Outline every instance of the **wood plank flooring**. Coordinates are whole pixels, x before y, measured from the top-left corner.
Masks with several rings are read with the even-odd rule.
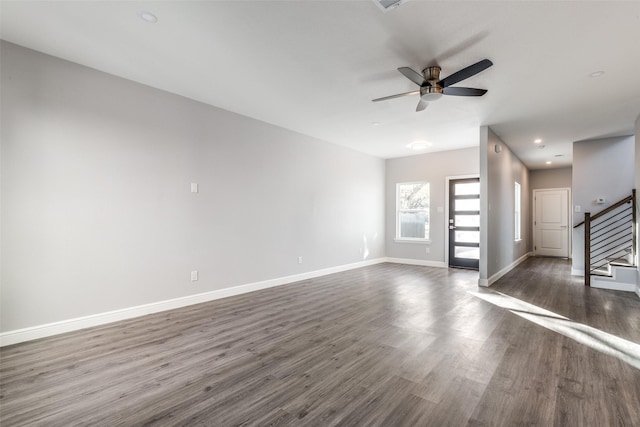
[[[175,425],[244,426],[334,426],[595,425],[640,425],[640,370],[531,322],[469,293],[478,290],[476,272],[390,264],[382,264],[324,277],[7,347],[0,350],[0,425],[5,426],[171,426]],[[490,288],[625,339],[640,344],[640,300],[634,294],[587,288],[570,275],[569,261],[533,257]]]

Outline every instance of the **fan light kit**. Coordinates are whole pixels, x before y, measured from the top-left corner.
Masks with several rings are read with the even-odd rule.
[[[419,73],[408,67],[401,67],[397,70],[414,83],[420,86],[420,90],[374,99],[373,102],[376,102],[406,96],[420,94],[420,99],[415,111],[422,111],[427,107],[429,102],[436,101],[443,95],[466,96],[483,96],[488,90],[463,87],[452,87],[454,84],[471,77],[492,66],[493,64],[490,60],[484,59],[453,74],[443,79],[440,79],[441,68],[437,66],[428,67],[424,69]]]

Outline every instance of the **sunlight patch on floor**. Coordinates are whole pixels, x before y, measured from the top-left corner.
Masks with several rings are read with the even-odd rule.
[[[640,345],[584,324],[576,322],[558,314],[501,293],[492,291],[468,292],[473,295],[497,306],[504,308],[521,317],[546,328],[561,334],[602,353],[613,356],[640,370]]]

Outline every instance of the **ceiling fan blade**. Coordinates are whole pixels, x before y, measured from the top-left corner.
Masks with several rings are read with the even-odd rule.
[[[477,74],[494,64],[488,59],[484,59],[457,72],[439,81],[438,84],[443,88],[454,84],[473,76],[473,75]]]
[[[424,78],[421,74],[408,67],[402,67],[398,68],[399,73],[400,72],[411,81],[420,86],[426,85],[428,86],[429,84]]]
[[[414,95],[416,95],[420,93],[419,89],[418,91],[414,91],[400,94],[393,95],[375,99],[372,100],[372,102],[376,102],[391,99],[407,96]]]
[[[481,96],[485,94],[488,90],[482,89],[462,87],[447,87],[443,88],[444,95],[465,96]]]
[[[421,98],[418,103],[418,104],[416,108],[416,112],[418,112],[424,110],[430,104],[426,101],[425,101]]]

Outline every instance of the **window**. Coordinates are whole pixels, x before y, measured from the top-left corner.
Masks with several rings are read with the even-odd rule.
[[[514,208],[515,224],[515,228],[514,233],[516,241],[521,240],[521,187],[519,183],[515,182],[515,193]]]
[[[430,200],[429,187],[429,183],[425,182],[415,182],[413,183],[401,183],[397,184],[397,213],[396,239],[408,241],[427,241],[429,238],[429,206]]]

